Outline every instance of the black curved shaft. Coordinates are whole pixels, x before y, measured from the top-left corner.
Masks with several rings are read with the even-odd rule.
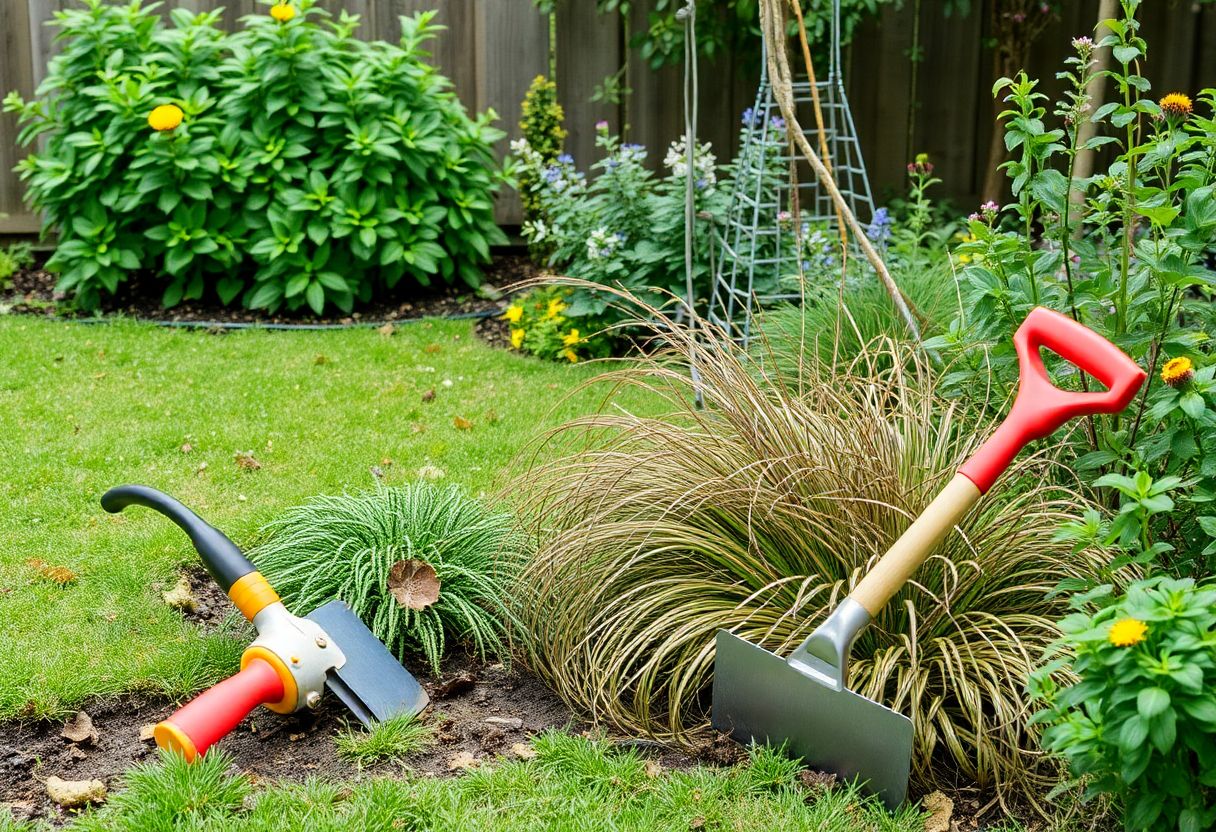
[[[150,508],[166,516],[187,533],[210,575],[226,593],[238,579],[257,570],[234,543],[221,532],[205,522],[176,499],[156,489],[139,485],[122,485],[109,490],[100,498],[101,505],[107,512],[118,513],[130,505],[138,505]]]

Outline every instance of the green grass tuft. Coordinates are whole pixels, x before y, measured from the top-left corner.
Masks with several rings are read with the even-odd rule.
[[[337,597],[343,600],[402,661],[409,650],[421,648],[437,675],[448,634],[471,643],[481,656],[509,657],[510,638],[519,626],[506,601],[527,557],[527,541],[510,514],[495,512],[454,485],[443,489],[425,481],[398,488],[382,488],[363,494],[314,498],[266,527],[270,539],[249,554],[289,605],[297,609],[313,609]],[[441,582],[437,602],[418,610],[403,606],[392,596],[388,580],[394,562],[417,559],[433,567]]]
[[[404,714],[376,724],[365,730],[350,728],[335,739],[338,755],[362,767],[382,762],[393,761],[400,762],[414,754],[432,747],[436,742],[434,728],[413,715]]]

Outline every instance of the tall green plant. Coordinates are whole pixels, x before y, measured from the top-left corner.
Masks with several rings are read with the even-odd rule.
[[[1091,418],[1072,436],[1073,463],[1102,489],[1113,519],[1100,518],[1097,539],[1121,550],[1115,555],[1182,574],[1209,574],[1216,549],[1216,520],[1210,507],[1216,492],[1216,397],[1209,335],[1216,284],[1208,263],[1216,238],[1216,92],[1205,89],[1198,98],[1205,114],[1196,113],[1190,96],[1173,92],[1154,102],[1141,70],[1149,48],[1139,34],[1139,0],[1122,0],[1123,17],[1104,22],[1112,33],[1096,45],[1088,38],[1074,39],[1075,54],[1062,74],[1068,89],[1054,109],[1026,73],[1000,80],[993,91],[1005,96],[1005,142],[1015,157],[1005,165],[1016,202],[1000,211],[994,204],[969,218],[971,240],[958,247],[965,304],[950,331],[926,344],[955,358],[946,384],[962,394],[992,385],[1001,393],[1011,392],[1017,377],[1016,357],[1004,336],[1037,304],[1066,313],[1114,341],[1149,372],[1149,379],[1128,414]],[[1085,92],[1094,71],[1094,46],[1111,47],[1115,68],[1107,72],[1118,98],[1094,110]],[[1070,176],[1078,151],[1109,144],[1118,154],[1108,170],[1084,180]],[[1092,389],[1095,382],[1065,366],[1057,369],[1057,381],[1075,389]],[[1079,146],[1080,125],[1091,119],[1102,131]],[[1158,498],[1159,510],[1144,512],[1144,497]]]
[[[55,14],[63,51],[52,60],[34,101],[11,93],[4,108],[19,115],[21,143],[47,142],[19,165],[31,204],[60,238],[48,267],[61,273],[59,286],[85,308],[94,307],[138,269],[153,272],[161,279],[165,306],[213,292],[225,304],[239,300],[251,308],[324,310],[331,305],[346,311],[407,279],[426,286],[435,278],[477,286],[492,245],[505,240],[493,221],[493,196],[500,179],[490,147],[502,134],[491,127],[492,111],[471,121],[445,79],[426,62],[425,44],[439,32],[430,12],[402,18],[400,44],[364,43],[353,36],[359,19],[342,12],[335,21],[312,0],[277,5],[273,14],[247,15],[242,30],[227,34],[218,28],[221,12],[172,11],[166,26],[151,5],[81,0],[81,7]]]
[[[520,169],[517,186],[524,212],[525,221],[534,228],[539,221],[542,225],[551,222],[536,192],[537,178],[541,165],[551,165],[561,156],[567,132],[564,126],[564,111],[557,99],[556,83],[544,76],[536,76],[522,102],[521,140],[512,143],[513,153],[524,154],[526,148],[535,153],[537,163],[527,164]],[[551,246],[543,239],[529,242],[534,259],[542,259],[551,254]]]
[[[342,599],[400,659],[408,649],[422,650],[436,673],[449,637],[468,642],[481,656],[509,658],[510,642],[518,624],[509,607],[515,581],[528,549],[511,516],[493,511],[454,486],[443,489],[421,482],[398,488],[381,488],[369,493],[316,498],[289,511],[265,528],[270,537],[249,555],[293,609],[311,609],[335,598]]]

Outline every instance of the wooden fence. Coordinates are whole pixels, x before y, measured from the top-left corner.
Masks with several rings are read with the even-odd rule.
[[[530,0],[319,0],[330,12],[342,8],[362,16],[362,38],[395,40],[399,33],[398,16],[434,7],[447,30],[433,48],[434,60],[453,81],[464,104],[472,109],[494,108],[512,137],[518,135],[519,103],[532,78],[547,71],[552,31],[558,85],[570,132],[567,147],[581,167],[594,160],[594,122],[604,118],[616,129],[628,123],[630,139],[650,146],[652,163],[661,159],[666,145],[682,133],[682,69],[651,70],[625,43],[620,18],[595,13],[595,0],[560,0],[554,22],[538,12]],[[891,8],[863,27],[843,58],[848,93],[875,195],[880,199],[902,190],[909,153],[929,152],[944,183],[940,192],[968,210],[981,188],[991,130],[992,52],[987,46],[990,0],[983,0],[968,17],[943,17],[939,2],[923,3],[920,31],[924,58],[919,67],[917,89],[910,91],[908,54],[912,45],[913,3]],[[1216,83],[1216,8],[1180,0],[1153,0],[1145,5],[1143,31],[1151,47],[1146,72],[1158,94],[1175,89],[1192,93]],[[12,88],[31,96],[56,48],[47,20],[77,0],[0,0],[0,95]],[[757,77],[734,55],[701,64],[700,138],[711,141],[721,160],[729,156],[737,142],[739,115],[754,99]],[[1097,0],[1071,0],[1058,21],[1036,43],[1028,70],[1043,79],[1046,91],[1059,89],[1054,77],[1074,35],[1088,33],[1096,16]],[[39,220],[23,205],[21,186],[11,167],[27,152],[17,147],[15,117],[0,114],[0,216],[0,234],[36,233]],[[252,0],[169,0],[169,4],[203,11],[224,5],[226,26],[237,27],[240,16],[266,10]],[[618,69],[628,55],[630,96],[621,105],[590,101],[595,87]],[[499,200],[498,217],[505,225],[519,222],[518,202],[510,193]],[[653,0],[633,3],[633,30],[644,28]]]

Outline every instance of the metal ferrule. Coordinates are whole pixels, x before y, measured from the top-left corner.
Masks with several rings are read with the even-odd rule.
[[[324,688],[328,671],[343,667],[346,662],[345,655],[320,626],[311,620],[292,615],[279,601],[265,607],[254,616],[253,623],[259,634],[250,647],[262,647],[279,658],[295,680],[297,689],[296,711],[316,704]]]
[[[870,624],[872,617],[863,605],[850,597],[846,597],[829,616],[787,659],[788,664],[799,671],[838,691],[846,687],[848,675],[848,659],[853,643],[859,634]]]

